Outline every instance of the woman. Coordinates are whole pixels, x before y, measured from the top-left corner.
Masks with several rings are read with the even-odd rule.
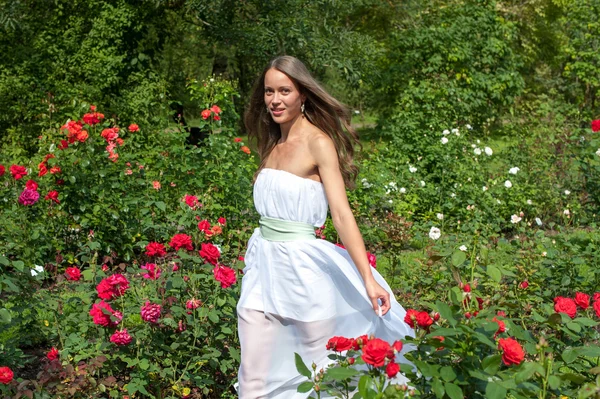
[[[272,398],[306,398],[308,394],[297,394],[297,386],[306,379],[296,371],[294,353],[299,353],[307,364],[316,363],[318,369],[328,366],[326,343],[333,336],[357,337],[369,333],[390,342],[415,333],[404,321],[405,311],[390,295],[391,289],[378,272],[370,267],[364,244],[348,202],[345,189],[352,186],[357,174],[357,168],[353,163],[353,144],[358,142],[346,108],[322,89],[299,60],[287,55],[272,60],[256,83],[245,119],[250,138],[257,140],[261,164],[255,177],[254,192],[255,207],[261,216],[260,225],[248,242],[241,296],[237,306],[241,357],[238,392],[241,399]],[[324,225],[329,205],[334,226],[347,250],[326,241],[315,239],[314,226]]]

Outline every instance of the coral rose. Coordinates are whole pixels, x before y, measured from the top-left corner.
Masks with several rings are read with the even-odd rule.
[[[340,352],[346,351],[352,348],[354,340],[340,336],[334,336],[327,341],[326,349],[335,351]]]
[[[18,201],[21,204],[25,206],[29,206],[33,205],[38,201],[40,196],[38,192],[39,191],[28,189],[26,188],[20,195]]]
[[[113,310],[109,304],[103,300],[98,303],[93,304],[91,309],[89,313],[93,318],[93,322],[98,325],[106,327],[111,326],[116,326],[122,318],[122,316],[120,312]],[[114,321],[111,320],[111,316],[117,319]]]
[[[388,378],[392,378],[396,376],[400,370],[400,368],[398,364],[394,362],[390,362],[386,367],[386,371],[385,369]]]
[[[375,367],[382,367],[385,363],[386,357],[391,348],[388,342],[385,341],[378,338],[374,338],[364,345],[362,349],[363,353],[361,357],[366,363],[371,365]]]
[[[14,375],[12,371],[9,367],[3,366],[4,367],[0,367],[0,383],[3,384],[8,385],[13,380],[14,376]]]
[[[585,310],[586,309],[590,306],[590,296],[584,293],[578,292],[576,292],[575,299],[575,303],[581,308]]]
[[[577,312],[577,308],[576,304],[574,300],[570,298],[560,297],[560,296],[553,299],[555,304],[554,308],[557,313],[563,313],[567,314],[570,318],[574,318]]]
[[[141,316],[143,320],[152,323],[157,323],[160,317],[161,313],[161,305],[157,304],[149,303],[151,302],[147,301],[141,308]]]
[[[228,267],[224,266],[215,266],[213,272],[215,279],[221,283],[221,288],[228,288],[236,282],[236,274],[234,270]]]
[[[160,243],[156,242],[150,242],[146,247],[146,255],[152,257],[156,256],[161,257],[165,256],[166,254],[166,250],[164,245]]]
[[[251,154],[251,150],[246,146],[243,146],[239,149],[242,151],[246,153],[247,154]]]
[[[186,249],[187,250],[191,250],[193,249],[191,237],[185,234],[177,234],[175,235],[174,235],[169,243],[169,247],[170,246],[176,251],[182,248]]]
[[[110,300],[117,297],[123,295],[125,291],[129,288],[129,283],[125,276],[121,274],[115,274],[103,279],[96,287],[98,294],[98,296],[102,299]]]
[[[210,109],[206,109],[201,112],[201,117],[205,120],[209,118],[211,114],[211,110]]]
[[[221,113],[221,109],[217,105],[213,105],[210,109],[213,113],[217,114],[217,115]]]
[[[14,165],[14,164],[9,167],[10,172],[15,180],[18,180],[27,175],[27,172],[25,167],[18,165]]]
[[[505,332],[506,330],[506,326],[504,321],[497,319],[497,317],[495,315],[492,320],[492,321],[497,323],[498,325],[498,329],[494,335],[494,338],[501,333]]]
[[[138,125],[134,123],[135,124],[130,124],[128,128],[129,131],[131,132],[135,132],[139,131],[139,127]]]
[[[201,243],[201,249],[198,254],[207,262],[216,265],[218,260],[220,256],[220,252],[217,247],[210,243]]]
[[[75,267],[67,267],[65,271],[65,275],[67,276],[67,280],[74,281],[79,281],[81,277],[81,272],[79,268]]]
[[[112,342],[116,344],[117,345],[122,346],[130,344],[132,340],[132,337],[128,334],[127,329],[124,329],[119,331],[115,331],[110,338],[110,342]]]
[[[516,365],[520,364],[524,359],[525,354],[523,349],[517,341],[512,338],[500,338],[498,341],[498,347],[502,352],[502,360],[505,365],[509,366],[513,364]]]

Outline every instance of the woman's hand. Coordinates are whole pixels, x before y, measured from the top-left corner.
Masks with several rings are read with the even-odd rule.
[[[365,283],[367,294],[371,301],[374,310],[377,314],[379,309],[378,303],[378,299],[382,300],[381,301],[381,315],[385,315],[389,311],[390,307],[390,294],[380,285],[373,279],[366,282]]]

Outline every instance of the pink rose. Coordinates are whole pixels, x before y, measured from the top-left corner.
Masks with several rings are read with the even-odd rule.
[[[152,323],[157,323],[160,317],[161,313],[161,305],[157,304],[149,303],[151,302],[147,301],[141,308],[141,316],[143,320]]]
[[[117,345],[122,346],[130,344],[132,340],[132,337],[128,334],[127,329],[124,329],[119,331],[115,331],[110,338],[110,341],[116,344]]]
[[[213,270],[214,278],[221,283],[221,288],[228,288],[236,282],[236,274],[234,270],[230,268],[225,266],[221,266],[217,265]]]

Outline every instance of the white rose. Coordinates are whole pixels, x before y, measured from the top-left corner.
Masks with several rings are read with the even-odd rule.
[[[517,215],[513,214],[511,217],[511,223],[515,224],[521,221],[523,219]]]
[[[482,154],[482,152],[480,148],[475,148],[474,151],[475,154],[478,155],[478,156]]]
[[[436,240],[440,238],[441,236],[441,232],[439,228],[435,227],[432,226],[429,232],[429,237],[434,240]]]
[[[512,184],[510,180],[506,180],[504,184],[506,188],[511,188],[512,186]]]
[[[441,143],[443,144],[447,144],[449,140],[447,139],[449,138],[443,137],[441,139]]]
[[[526,201],[528,205],[532,205],[532,200],[528,200]]]
[[[403,187],[401,187],[399,191],[401,191],[399,192],[403,194],[406,193],[406,189]]]
[[[468,130],[472,130],[472,126],[469,124],[467,124],[466,127]]]
[[[514,167],[509,169],[509,173],[515,175],[520,171],[520,168],[516,167]]]
[[[417,170],[417,168],[413,166],[409,166],[409,172],[411,173],[415,173]]]
[[[538,216],[537,218],[536,216],[535,221],[538,226],[542,226],[543,223],[542,222],[540,218]]]
[[[595,153],[596,155],[600,157],[600,147]]]
[[[442,220],[444,219],[444,215],[441,213],[437,213],[437,216],[436,214],[437,219]]]
[[[459,248],[460,251],[466,252],[467,250],[467,249],[466,245],[461,245]]]
[[[491,156],[493,153],[492,149],[489,147],[485,147],[484,149],[485,153],[489,156]]]
[[[566,195],[570,195],[571,192],[569,190],[565,190],[564,193]]]
[[[454,128],[453,128],[452,131],[453,134],[457,134],[458,136],[459,130],[460,129]]]
[[[420,181],[420,183],[421,187],[425,187],[426,183],[424,181]]]
[[[570,215],[570,213],[569,209],[566,209],[563,211],[564,215],[568,215],[566,216]]]
[[[450,134],[450,131],[446,129],[446,131],[445,129],[442,133],[443,135],[447,135]]]
[[[35,268],[31,269],[31,275],[34,276],[38,275],[39,273],[43,273],[44,271],[44,267],[39,265],[34,265],[34,267]]]

